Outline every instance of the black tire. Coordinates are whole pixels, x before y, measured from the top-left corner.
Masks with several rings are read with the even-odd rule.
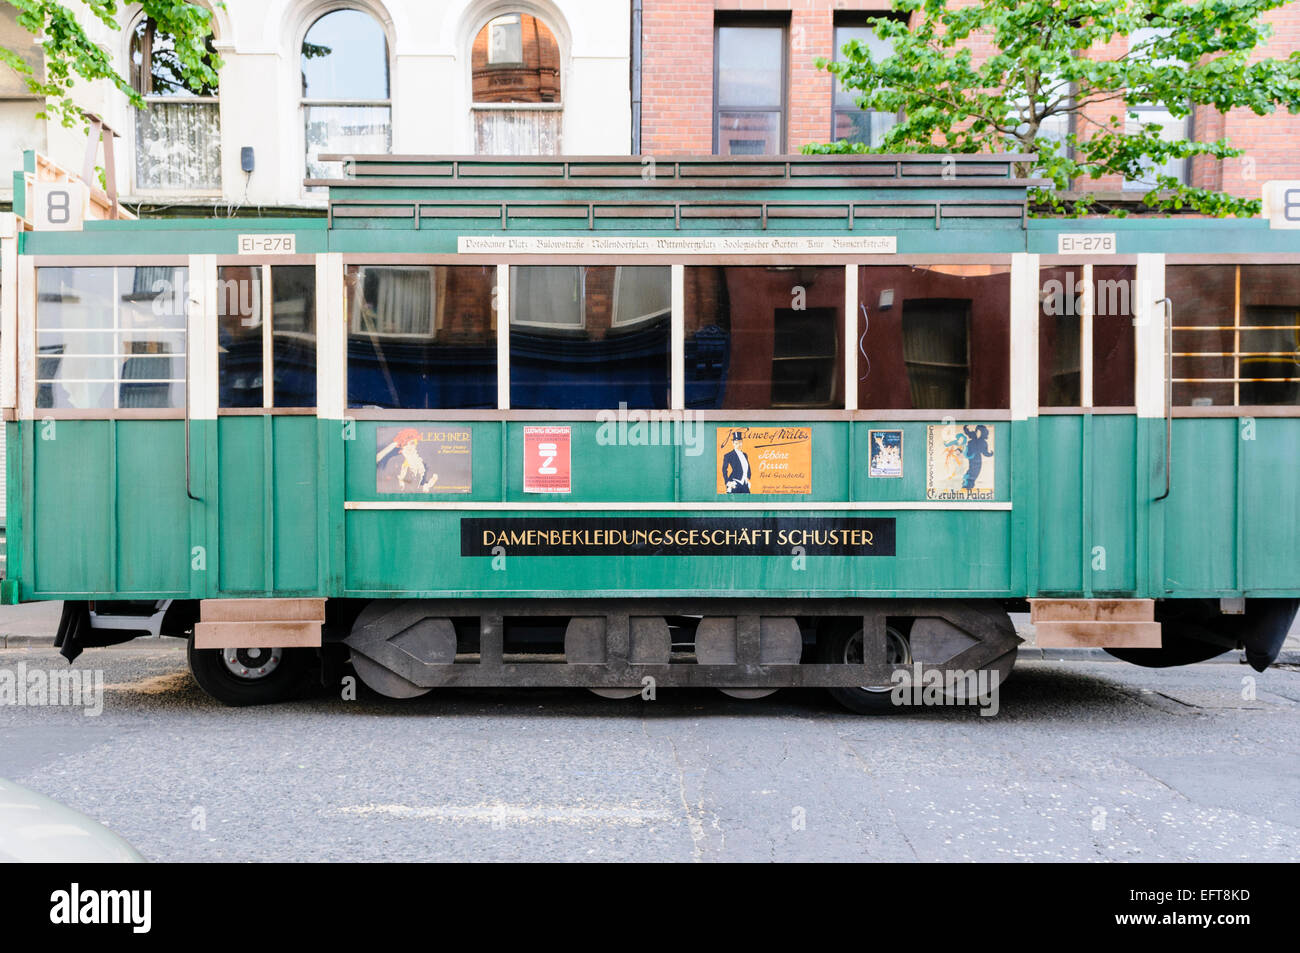
[[[847,619],[828,626],[818,638],[818,657],[823,663],[838,664],[854,660],[861,662],[861,624]],[[897,703],[888,687],[874,689],[862,688],[828,688],[829,695],[853,713],[874,715],[893,714],[906,709],[908,705]],[[891,661],[905,662],[910,660],[910,649],[903,650],[907,644],[905,636],[891,625],[887,630],[891,640]],[[905,658],[892,658],[902,651]],[[853,652],[853,643],[857,639],[857,651]]]
[[[196,649],[192,634],[188,641],[187,653],[190,670],[196,682],[211,697],[227,706],[236,707],[275,703],[295,697],[303,685],[309,649],[261,650],[280,653],[274,670],[254,677],[241,677],[227,665],[221,649]]]

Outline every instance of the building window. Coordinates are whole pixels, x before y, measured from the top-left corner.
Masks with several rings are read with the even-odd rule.
[[[1160,126],[1160,139],[1170,141],[1190,139],[1192,134],[1190,114],[1176,118],[1165,106],[1154,104],[1127,105],[1125,133],[1130,135],[1139,131],[1141,126],[1155,123]],[[1123,180],[1123,189],[1130,191],[1148,191],[1156,187],[1158,175],[1173,176],[1181,185],[1188,182],[1189,164],[1187,158],[1172,158],[1160,163],[1149,160],[1142,161],[1140,178]],[[1129,51],[1141,50],[1153,42],[1169,35],[1169,28],[1140,28],[1129,35]],[[1176,59],[1146,56],[1152,67],[1177,65]]]
[[[496,266],[351,266],[346,270],[346,304],[348,324],[347,390],[349,407],[400,409],[491,409],[497,407],[496,323],[495,316]]]
[[[598,409],[619,407],[660,409],[668,407],[669,393],[671,322],[670,317],[671,271],[665,266],[511,266],[510,292],[511,312],[510,353],[511,407],[519,409]]]
[[[832,141],[844,140],[874,148],[879,147],[886,132],[898,122],[898,116],[893,113],[865,110],[858,107],[855,100],[856,91],[842,89],[839,77],[834,77]],[[844,47],[855,40],[870,51],[873,61],[878,62],[892,54],[892,42],[877,36],[875,31],[862,16],[850,17],[837,15],[834,30],[834,55],[836,60],[842,60]]]
[[[253,265],[222,266],[218,271],[218,345],[219,408],[310,408],[316,405],[316,342],[315,269],[311,266]],[[273,382],[268,394],[265,384],[268,377]]]
[[[775,155],[784,152],[786,137],[787,68],[786,57],[786,25],[772,22],[736,20],[720,17],[715,26],[714,118],[714,153],[718,155]]]
[[[132,88],[145,99],[145,107],[135,114],[136,189],[146,191],[221,191],[220,117],[217,87],[185,80],[171,36],[158,30],[154,21],[145,16],[136,22],[130,41],[130,69]],[[216,52],[209,37],[207,50],[209,65]]]
[[[477,34],[471,52],[473,118],[476,153],[492,155],[551,155],[560,154],[562,114],[560,48],[552,31],[539,18],[523,13],[511,13],[492,18]]]
[[[382,26],[371,15],[357,10],[345,9],[328,13],[314,22],[304,38],[301,54],[302,92],[306,149],[306,174],[308,178],[328,178],[342,176],[341,164],[321,162],[322,154],[381,154],[391,151],[392,135],[388,46]]]
[[[36,407],[108,410],[124,408],[181,408],[184,403],[187,300],[186,268],[162,267],[68,267],[40,268],[37,273],[36,354]]]
[[[1300,406],[1300,270],[1293,265],[1171,265],[1166,268],[1166,291],[1174,305],[1173,354],[1173,400],[1178,406]]]
[[[1008,265],[935,264],[915,266],[863,266],[859,268],[858,363],[858,407],[866,409],[1003,409],[1010,406],[1010,280]]]

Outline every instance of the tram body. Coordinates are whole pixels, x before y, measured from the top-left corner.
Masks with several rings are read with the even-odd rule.
[[[424,158],[349,159],[347,178],[329,183],[328,218],[88,222],[80,232],[21,231],[3,242],[8,518],[6,601],[67,600],[60,636],[67,654],[149,631],[189,635],[196,677],[214,695],[234,704],[283,697],[290,659],[321,658],[327,681],[347,662],[380,693],[408,697],[442,685],[574,685],[616,695],[694,684],[755,696],[785,685],[821,685],[865,711],[902,667],[1009,671],[1018,642],[1005,611],[1030,601],[1043,644],[1102,646],[1141,664],[1179,664],[1243,645],[1258,668],[1275,658],[1300,596],[1300,367],[1300,231],[1271,230],[1266,220],[1031,220],[1012,156],[801,157],[681,160]]]

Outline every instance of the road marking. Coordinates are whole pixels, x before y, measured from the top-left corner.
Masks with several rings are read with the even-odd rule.
[[[669,811],[618,805],[606,807],[579,807],[564,805],[524,805],[497,803],[473,805],[438,805],[419,807],[397,804],[369,804],[348,806],[329,812],[336,815],[369,816],[385,816],[404,819],[467,822],[485,822],[500,826],[515,823],[618,824],[637,826],[647,823],[672,820],[672,815]]]

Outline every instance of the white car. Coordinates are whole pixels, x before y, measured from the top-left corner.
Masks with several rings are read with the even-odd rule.
[[[0,778],[0,862],[64,863],[68,862],[141,863],[145,859],[121,838],[96,821],[45,796],[7,780]]]

